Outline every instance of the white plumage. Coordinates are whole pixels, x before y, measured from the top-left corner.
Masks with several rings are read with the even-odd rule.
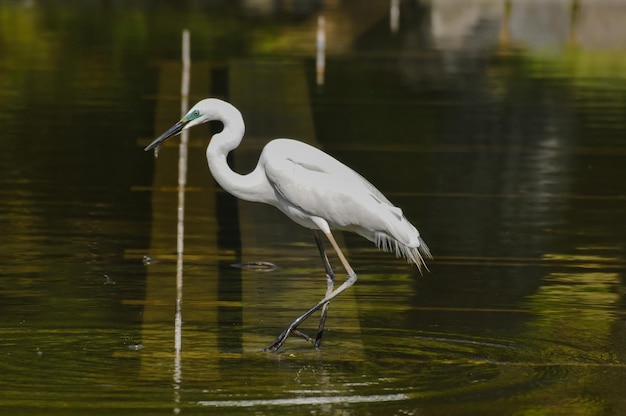
[[[211,98],[200,101],[177,123],[151,143],[145,150],[150,150],[166,139],[192,126],[212,120],[220,120],[224,125],[223,130],[212,137],[206,152],[209,168],[216,181],[228,192],[241,199],[274,205],[295,222],[305,227],[323,232],[327,236],[348,274],[347,280],[338,288],[334,290],[334,276],[318,237],[316,237],[328,277],[328,287],[326,297],[294,321],[267,349],[275,351],[282,345],[290,333],[295,333],[313,342],[314,341],[297,330],[297,326],[314,312],[322,307],[322,317],[314,345],[319,346],[329,301],[356,282],[356,275],[343,255],[332,236],[331,229],[336,229],[354,232],[373,242],[380,249],[390,251],[416,265],[420,271],[425,265],[424,257],[431,258],[430,252],[417,230],[404,216],[401,209],[393,205],[383,194],[364,178],[353,170],[326,153],[305,143],[290,139],[274,139],[264,147],[255,170],[246,175],[241,175],[231,170],[227,162],[227,155],[241,143],[245,129],[243,119],[239,111],[229,103]]]
[[[308,228],[318,228],[318,224],[312,221],[313,217],[324,220],[330,229],[352,231],[375,243],[377,247],[404,257],[421,269],[425,265],[423,256],[430,257],[430,253],[417,230],[404,216],[401,209],[395,206],[367,180],[350,168],[317,148],[295,140],[285,139],[277,139],[268,143],[264,149],[259,160],[259,165],[265,173],[270,185],[275,192],[275,199],[267,202],[277,207],[294,221]]]

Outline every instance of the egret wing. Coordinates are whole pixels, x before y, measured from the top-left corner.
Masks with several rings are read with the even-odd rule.
[[[391,204],[385,196],[363,177],[350,168],[318,149],[300,142],[284,139],[271,142],[264,151],[265,172],[270,183],[284,202],[293,205],[309,215],[320,217],[339,227],[349,227],[355,225],[376,229],[381,227],[376,217],[380,217],[380,209],[391,213],[398,217],[402,217],[402,211]]]
[[[400,208],[396,207],[366,179],[345,165],[320,150],[300,142],[280,138],[267,145],[261,158],[268,181],[277,195],[277,206],[295,221],[306,226],[306,220],[315,217],[323,218],[331,226],[353,231],[374,242],[378,247],[387,251],[395,251],[396,255],[404,257],[419,268],[425,267],[424,256],[431,258],[428,248],[424,243],[417,230],[404,216]]]

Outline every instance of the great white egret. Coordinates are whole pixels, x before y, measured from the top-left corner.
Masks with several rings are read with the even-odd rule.
[[[329,302],[356,282],[357,276],[334,239],[331,229],[344,230],[354,232],[373,242],[381,249],[394,252],[416,265],[420,272],[425,265],[424,257],[432,258],[429,250],[417,230],[404,216],[401,209],[395,206],[367,180],[353,170],[321,150],[299,141],[288,139],[276,139],[269,142],[263,149],[256,167],[253,171],[245,175],[234,172],[227,163],[227,154],[241,144],[245,129],[242,114],[232,105],[219,99],[209,98],[197,103],[184,117],[145,148],[148,152],[167,139],[191,127],[213,120],[219,120],[223,125],[223,130],[212,137],[206,151],[209,169],[219,185],[231,194],[240,199],[273,205],[298,224],[313,230],[315,238],[326,272],[327,290],[324,298],[292,322],[265,350],[277,352],[291,333],[301,336],[314,344],[317,349],[320,345]],[[334,287],[335,278],[321,241],[320,231],[327,237],[347,273],[347,278],[339,287]],[[320,308],[322,311],[315,341],[299,331],[298,326]]]

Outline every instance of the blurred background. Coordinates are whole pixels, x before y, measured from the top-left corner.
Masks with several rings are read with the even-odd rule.
[[[619,0],[408,0],[70,1],[0,0],[0,357],[0,410],[13,414],[169,414],[173,413],[374,415],[459,414],[623,414],[626,410],[624,396],[626,357],[625,250],[626,208],[626,3]],[[274,208],[238,201],[218,187],[207,169],[204,151],[216,124],[191,131],[186,196],[182,356],[175,362],[174,345],[178,139],[171,139],[156,159],[142,148],[180,118],[181,32],[189,29],[191,48],[190,104],[209,96],[226,99],[243,112],[247,136],[230,161],[238,172],[251,171],[265,142],[277,137],[292,137],[316,145],[361,173],[390,198],[420,230],[435,257],[425,275],[355,235],[339,236],[360,281],[331,304],[324,343],[318,352],[300,339],[289,339],[280,355],[259,352],[293,319],[324,296],[325,276],[310,231],[293,224]],[[231,266],[249,261],[269,261],[279,268],[261,273]],[[302,330],[315,331],[315,316]]]

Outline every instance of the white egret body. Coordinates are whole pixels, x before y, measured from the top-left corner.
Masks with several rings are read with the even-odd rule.
[[[356,282],[357,277],[331,234],[331,229],[352,231],[375,243],[378,247],[404,257],[421,271],[425,266],[424,257],[431,258],[430,252],[417,230],[404,216],[400,208],[394,206],[387,198],[362,176],[321,150],[299,141],[288,139],[276,139],[269,142],[264,148],[255,169],[247,175],[241,175],[233,171],[227,163],[227,154],[240,145],[245,129],[241,113],[232,105],[221,100],[209,98],[199,102],[177,123],[147,146],[145,150],[153,149],[168,138],[190,127],[213,120],[218,120],[223,123],[223,130],[212,137],[206,152],[209,169],[219,185],[237,198],[273,205],[298,224],[316,231],[316,241],[325,266],[327,278],[327,292],[323,299],[289,325],[266,350],[277,351],[291,333],[304,337],[319,347],[329,301]],[[333,273],[320,240],[318,231],[323,232],[331,243],[348,275],[346,281],[335,290]],[[321,308],[323,313],[315,342],[296,329],[299,324]]]

